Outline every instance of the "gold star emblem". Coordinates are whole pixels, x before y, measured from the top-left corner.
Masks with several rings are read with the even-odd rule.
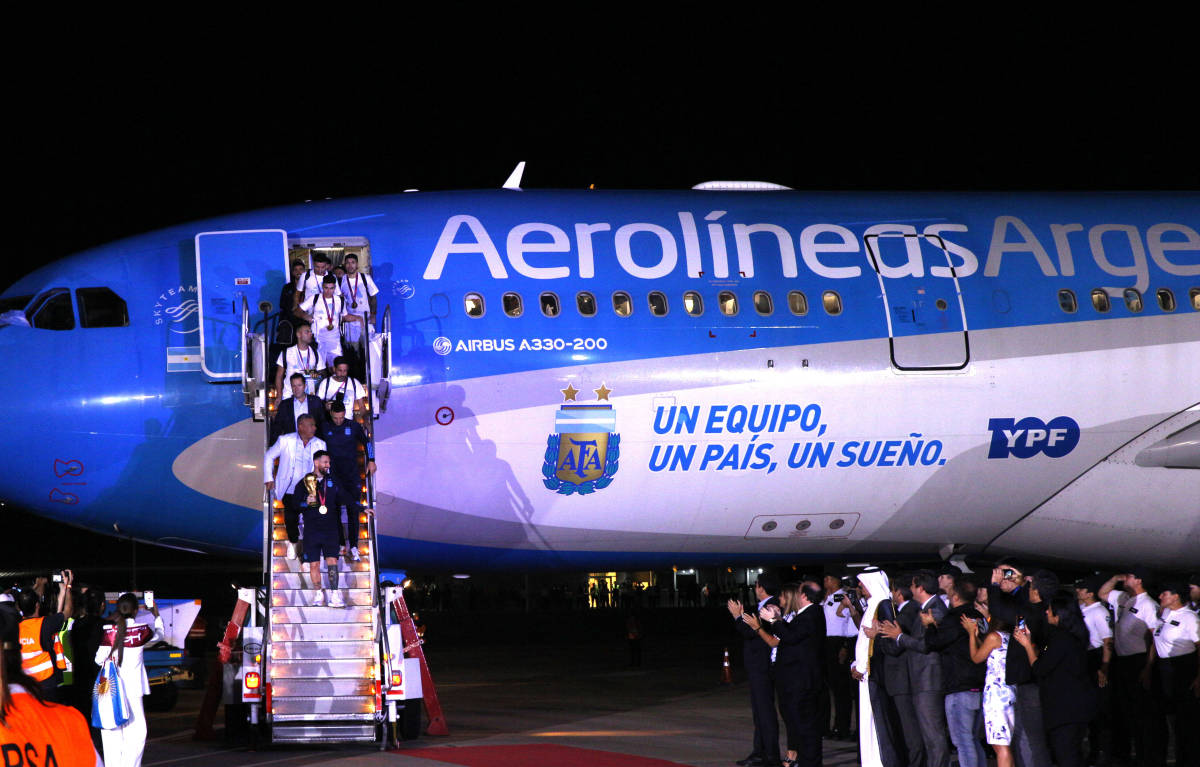
[[[607,388],[603,382],[600,388],[592,390],[596,393],[598,401],[609,401],[609,395],[612,390]]]
[[[569,383],[567,389],[560,390],[564,397],[564,402],[571,401],[576,401],[576,395],[580,392]]]

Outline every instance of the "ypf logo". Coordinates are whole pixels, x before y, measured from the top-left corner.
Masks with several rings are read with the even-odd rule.
[[[437,337],[433,342],[432,346],[434,351],[439,355],[444,356],[448,355],[452,349],[452,342],[446,337]]]
[[[1071,452],[1078,444],[1080,437],[1080,428],[1075,420],[1066,416],[1058,416],[1047,423],[1036,417],[1027,417],[1020,420],[1009,418],[994,418],[989,420],[988,427],[992,433],[988,459],[1007,458],[1011,456],[1023,459],[1031,458],[1041,453],[1051,458],[1060,458]]]

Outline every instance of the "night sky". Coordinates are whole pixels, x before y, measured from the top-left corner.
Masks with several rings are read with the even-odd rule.
[[[711,179],[766,180],[805,190],[846,189],[1200,189],[1200,133],[1194,40],[1168,39],[1192,27],[1165,17],[1147,31],[1129,18],[1099,20],[1100,31],[1070,26],[1049,29],[1041,18],[971,24],[952,31],[880,20],[757,19],[745,27],[721,14],[690,9],[705,24],[706,36],[642,14],[585,36],[591,22],[550,19],[558,31],[467,29],[468,19],[426,23],[365,20],[370,31],[343,32],[320,17],[307,18],[307,30],[255,29],[234,37],[199,30],[182,38],[176,26],[133,36],[105,34],[76,18],[49,31],[35,27],[9,50],[6,181],[14,202],[0,287],[42,263],[109,240],[193,219],[304,200],[422,190],[499,187],[518,161],[526,160],[525,188],[680,189]]]
[[[1010,41],[996,31],[930,40],[931,31],[917,27],[814,37],[813,30],[761,44],[764,50],[792,50],[787,56],[711,45],[700,38],[601,34],[546,46],[544,38],[493,41],[491,48],[475,47],[435,26],[426,41],[416,30],[340,46],[286,40],[265,47],[257,36],[142,39],[133,47],[82,37],[66,51],[38,53],[66,63],[67,77],[15,77],[10,84],[17,108],[9,110],[9,190],[17,193],[17,221],[5,277],[13,278],[34,264],[125,235],[212,215],[313,199],[432,189],[498,187],[519,160],[527,161],[526,188],[685,188],[708,179],[765,179],[800,189],[1192,189],[1200,187],[1200,148],[1194,54],[1169,42],[1130,48],[1133,31],[1106,39],[1086,32],[1032,34],[1032,22]]]

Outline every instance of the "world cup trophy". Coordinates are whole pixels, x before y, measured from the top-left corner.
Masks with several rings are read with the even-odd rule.
[[[313,473],[308,473],[302,478],[302,482],[305,488],[307,497],[315,497],[317,494],[317,489],[320,479]],[[315,506],[317,505],[316,501],[306,503],[310,506]]]

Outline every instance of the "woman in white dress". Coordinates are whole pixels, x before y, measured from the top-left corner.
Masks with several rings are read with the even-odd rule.
[[[151,693],[143,659],[143,648],[165,638],[164,624],[155,605],[148,608],[154,617],[152,624],[139,617],[137,597],[128,592],[117,600],[115,622],[105,627],[103,639],[95,658],[96,665],[103,665],[110,656],[116,660],[121,681],[131,709],[131,720],[119,729],[101,729],[104,763],[110,767],[141,767],[147,733],[142,697]]]
[[[1006,683],[1006,660],[1009,644],[1012,639],[1008,625],[999,619],[994,619],[989,632],[981,641],[979,637],[980,627],[978,621],[965,615],[960,619],[969,639],[971,658],[974,663],[986,663],[985,683],[982,701],[986,740],[994,749],[997,759],[997,767],[1013,767],[1013,757],[1011,747],[1014,726],[1016,691],[1015,687]]]

